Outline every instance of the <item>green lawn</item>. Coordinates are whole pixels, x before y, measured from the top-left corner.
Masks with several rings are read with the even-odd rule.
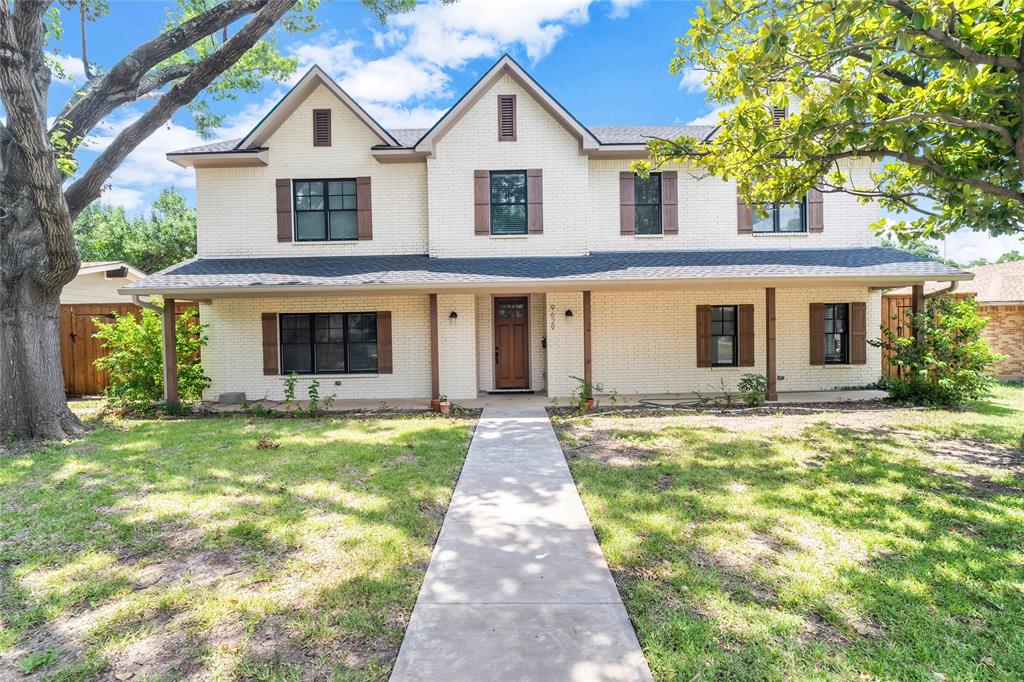
[[[471,421],[423,417],[358,419],[235,419],[113,421],[101,425],[82,440],[16,455],[0,455],[0,679],[21,678],[24,670],[42,679],[384,679],[391,670],[467,446]]]
[[[1024,388],[1001,387],[993,399],[968,411],[887,410],[760,416],[641,415],[558,420],[557,427],[584,501],[652,669],[658,680],[764,679],[1024,680],[1024,455],[1016,449],[1024,432]]]

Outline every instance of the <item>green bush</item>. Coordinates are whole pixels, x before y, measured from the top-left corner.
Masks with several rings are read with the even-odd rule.
[[[890,363],[898,368],[898,377],[884,377],[880,384],[895,400],[921,405],[957,406],[987,395],[993,382],[990,370],[1004,357],[992,351],[981,335],[989,320],[981,316],[973,299],[956,300],[942,295],[926,299],[925,309],[911,318],[911,325],[920,338],[919,344],[914,338],[900,337],[887,326],[882,326],[883,338],[872,343],[889,353]]]
[[[132,315],[117,315],[114,322],[109,323],[93,320],[97,330],[94,336],[102,340],[107,354],[94,362],[98,368],[110,372],[110,382],[105,393],[111,404],[130,409],[141,409],[163,400],[162,329],[161,315],[152,310],[142,309],[141,320]],[[200,350],[207,340],[202,327],[195,318],[195,312],[190,310],[177,318],[176,325],[176,340],[179,395],[185,401],[198,399],[210,381],[203,373],[200,361]]]
[[[742,375],[737,385],[738,390],[741,394],[744,401],[748,406],[754,407],[762,405],[765,402],[767,390],[767,379],[765,375],[752,373]]]

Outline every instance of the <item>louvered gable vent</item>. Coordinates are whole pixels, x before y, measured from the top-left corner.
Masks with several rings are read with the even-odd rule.
[[[498,137],[499,141],[516,141],[516,100],[515,95],[498,95]]]
[[[314,146],[331,146],[331,109],[314,109],[313,114],[314,122],[313,126],[314,132],[314,138],[313,142]]]
[[[773,120],[777,124],[787,117],[788,113],[788,107],[784,106],[772,106],[770,110]]]

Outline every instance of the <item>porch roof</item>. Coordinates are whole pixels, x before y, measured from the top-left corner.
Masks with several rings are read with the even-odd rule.
[[[929,281],[968,280],[972,274],[895,249],[871,247],[828,249],[765,249],[696,251],[601,252],[577,256],[463,258],[447,259],[416,255],[348,256],[192,259],[120,288],[123,294],[157,294],[200,297],[292,293],[333,290],[400,289],[558,288],[637,287],[665,284],[722,284],[795,286],[820,281],[846,281],[875,286],[892,286]]]

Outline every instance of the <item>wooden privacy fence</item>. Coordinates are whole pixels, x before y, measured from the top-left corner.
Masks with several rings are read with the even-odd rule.
[[[103,304],[62,304],[60,308],[61,361],[66,395],[94,395],[102,393],[109,383],[109,374],[96,368],[94,360],[106,354],[101,341],[93,336],[98,331],[93,322],[94,317],[103,322],[113,322],[115,315],[130,315],[138,317],[142,310],[131,303],[107,303]],[[178,302],[176,306],[176,314],[180,316],[189,309],[196,310],[195,303]]]
[[[887,295],[882,297],[882,324],[891,330],[899,337],[909,338],[913,336],[913,331],[911,323],[912,313],[912,295],[898,296]],[[897,377],[900,368],[890,363],[890,351],[882,350],[882,367],[884,376]]]

